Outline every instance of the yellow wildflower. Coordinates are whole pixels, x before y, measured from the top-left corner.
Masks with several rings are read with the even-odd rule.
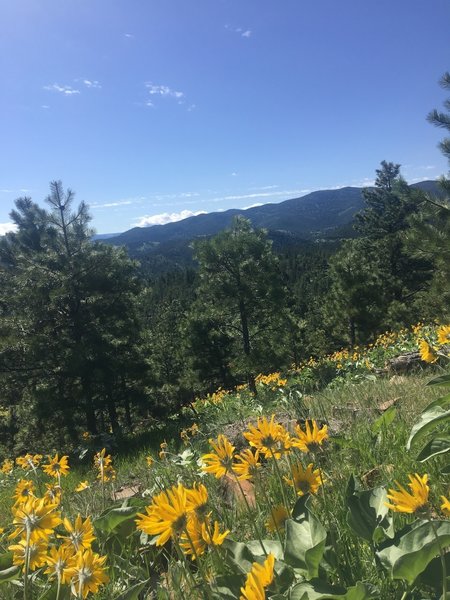
[[[81,515],[78,515],[75,520],[73,526],[70,521],[66,518],[63,519],[63,524],[68,534],[67,536],[60,536],[64,541],[64,546],[72,547],[77,552],[84,549],[89,549],[95,539],[94,532],[90,517],[88,517],[83,521]]]
[[[256,563],[258,562],[253,563],[251,571],[247,576],[244,588],[241,588],[241,593],[240,600],[266,600],[266,595],[265,590],[273,580],[274,572],[274,566],[275,558],[273,554],[269,554],[266,560],[262,564]]]
[[[425,340],[421,340],[419,346],[420,356],[422,360],[428,363],[432,363],[436,362],[438,357],[436,352],[432,346]]]
[[[5,474],[10,474],[12,471],[14,467],[14,463],[13,461],[9,459],[5,459],[2,464],[0,471]]]
[[[25,470],[35,469],[39,464],[42,459],[42,455],[38,454],[33,455],[28,453],[26,455],[16,458],[16,464]]]
[[[272,510],[268,520],[265,524],[268,531],[273,533],[280,530],[284,529],[284,526],[287,519],[291,517],[284,505],[278,505],[270,509]]]
[[[445,497],[446,496],[441,496],[441,499],[443,503],[441,506],[441,509],[444,514],[448,517],[450,517],[450,500]]]
[[[146,507],[147,514],[138,514],[138,519],[136,520],[137,528],[150,535],[157,535],[159,536],[156,542],[157,547],[163,545],[169,540],[171,536],[179,535],[185,528],[187,524],[188,514],[191,510],[192,506],[186,494],[186,489],[181,483],[177,486],[173,486],[170,490],[166,490],[153,497],[151,505]]]
[[[28,554],[29,568],[32,571],[46,564],[47,558],[47,541],[44,539],[38,539],[28,544],[28,553],[27,550],[27,541],[23,539],[20,539],[17,544],[10,545],[7,549],[13,552],[13,565],[24,565]]]
[[[108,583],[109,578],[105,571],[104,565],[107,558],[106,556],[99,556],[90,549],[78,552],[75,558],[75,564],[67,569],[67,575],[72,581],[72,588],[78,595],[80,592],[83,599],[87,597],[90,592],[94,594],[97,593],[101,585]]]
[[[89,488],[90,486],[87,480],[80,482],[75,489],[75,492],[79,492],[84,491],[84,490]]]
[[[235,448],[223,434],[219,434],[216,443],[211,438],[209,441],[215,452],[202,455],[202,460],[205,464],[203,465],[202,470],[208,473],[214,474],[217,479],[223,476],[228,472],[232,470],[233,462],[233,455]]]
[[[68,473],[70,468],[68,464],[68,456],[66,455],[62,456],[60,460],[58,457],[58,452],[54,457],[48,456],[48,460],[49,462],[42,467],[43,471],[48,475],[55,478],[59,479],[61,475],[66,476]]]
[[[317,451],[320,447],[328,438],[328,428],[326,424],[319,430],[316,420],[306,421],[305,426],[305,431],[298,425],[295,426],[295,432],[298,436],[291,438],[292,446],[299,448],[303,452],[312,452]]]
[[[259,458],[259,449],[254,454],[248,447],[235,457],[238,462],[233,465],[233,470],[237,475],[239,480],[245,480],[252,479],[257,473],[258,469],[262,463],[258,462]]]
[[[249,431],[244,432],[244,436],[249,442],[251,446],[259,450],[262,455],[266,458],[273,457],[278,459],[290,449],[290,438],[288,433],[282,425],[274,422],[275,415],[272,415],[269,422],[266,417],[258,418],[256,428],[253,424],[248,426]]]
[[[34,496],[35,486],[33,482],[34,481],[21,479],[18,483],[15,490],[14,494],[15,504],[19,504],[25,502],[30,496]]]
[[[12,509],[14,517],[13,524],[16,528],[10,535],[9,540],[21,534],[24,539],[29,533],[31,542],[41,539],[46,539],[52,534],[54,529],[61,523],[60,513],[57,511],[58,505],[55,503],[48,502],[46,498],[39,498],[29,497],[24,503]]]
[[[320,469],[313,470],[313,465],[311,462],[306,469],[300,464],[294,465],[292,469],[292,479],[284,477],[285,481],[295,489],[298,496],[302,496],[308,493],[316,494],[323,481],[322,480]]]
[[[429,493],[428,479],[428,475],[424,474],[422,477],[418,474],[408,475],[410,482],[408,485],[411,490],[411,494],[403,487],[397,481],[395,482],[399,490],[389,489],[388,499],[392,500],[392,503],[385,503],[387,507],[396,512],[413,513],[423,510],[427,505]]]
[[[63,545],[58,548],[54,547],[54,546],[50,549],[49,554],[46,558],[46,563],[49,567],[43,572],[50,577],[57,577],[63,585],[70,583],[70,577],[67,570],[74,567],[76,562],[76,555],[73,547],[65,546]]]
[[[438,342],[441,345],[450,344],[450,325],[444,325],[439,328],[437,332]]]

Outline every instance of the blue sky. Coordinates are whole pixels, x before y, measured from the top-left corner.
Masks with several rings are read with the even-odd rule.
[[[6,230],[14,199],[27,194],[42,205],[51,179],[60,179],[89,204],[98,233],[123,231],[133,226],[164,222],[194,213],[280,201],[317,189],[370,183],[381,159],[402,163],[402,173],[409,182],[434,178],[448,170],[436,144],[444,135],[425,121],[431,108],[440,108],[446,95],[436,82],[448,68],[450,2],[441,0],[0,0],[0,47],[2,82],[0,101],[0,233]]]

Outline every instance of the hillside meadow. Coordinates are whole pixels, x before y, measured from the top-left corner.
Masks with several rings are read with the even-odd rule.
[[[86,432],[78,452],[67,456],[62,447],[46,457],[30,446],[27,455],[5,458],[1,470],[0,507],[0,597],[5,599],[62,600],[72,598],[129,600],[190,598],[194,599],[291,600],[446,599],[450,538],[450,508],[446,457],[449,447],[448,355],[450,327],[419,324],[411,329],[384,333],[372,344],[310,360],[286,372],[257,376],[255,396],[245,385],[200,397],[167,422],[142,423],[142,430],[115,449],[111,438],[96,439]],[[412,368],[400,373],[385,368],[394,357],[405,354],[416,358]]]

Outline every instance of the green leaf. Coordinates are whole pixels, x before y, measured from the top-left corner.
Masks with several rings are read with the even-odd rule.
[[[359,582],[353,587],[347,589],[338,587],[334,587],[323,581],[317,580],[318,581],[304,582],[300,583],[293,587],[288,597],[291,600],[368,600],[375,597],[373,590],[364,584]]]
[[[138,583],[127,589],[127,590],[116,596],[114,600],[140,600],[140,595],[150,580],[146,580]]]
[[[1,570],[0,573],[0,583],[4,583],[10,581],[15,580],[19,578],[21,573],[21,568],[18,566],[13,566],[6,569]]]
[[[245,544],[240,542],[236,542],[228,538],[223,541],[222,548],[226,550],[228,556],[232,563],[240,569],[243,573],[247,573],[251,568],[254,559],[253,555]]]
[[[94,520],[93,524],[95,528],[103,533],[109,534],[117,528],[121,524],[129,520],[133,520],[139,509],[133,506],[124,506],[122,507],[114,508],[107,511]]]
[[[286,532],[285,550],[284,554],[286,563],[293,567],[305,571],[309,578],[318,577],[319,565],[325,551],[326,531],[316,517],[310,512],[307,519],[300,523],[288,518],[285,524]]]
[[[390,573],[393,579],[404,579],[410,586],[419,575],[435,557],[439,555],[440,549],[450,545],[450,521],[418,521],[397,534],[393,542],[382,549],[377,554],[381,562]]]
[[[440,557],[436,557],[430,562],[425,570],[420,574],[416,583],[420,583],[421,585],[425,585],[435,589],[439,593],[442,589],[442,565]],[[446,568],[448,584],[450,582],[450,553],[448,553],[444,556]]]
[[[55,599],[62,600],[70,600],[71,595],[71,591],[69,586],[61,586],[61,587],[58,598],[58,594],[57,584],[55,582],[41,597],[40,595],[39,600],[57,600]]]
[[[445,410],[439,406],[435,406],[430,409],[426,410],[421,414],[420,419],[413,427],[407,443],[407,449],[409,450],[412,444],[420,439],[428,432],[435,427],[438,423],[442,423],[446,421],[450,421],[450,410]]]
[[[296,521],[303,521],[307,516],[311,502],[310,503],[311,497],[310,493],[299,497],[298,498],[292,510],[292,518]]]
[[[435,456],[446,453],[450,451],[450,434],[445,436],[437,437],[430,440],[422,450],[417,457],[417,461],[424,462]]]
[[[272,553],[276,559],[281,560],[283,559],[283,550],[282,546],[280,542],[275,540],[267,540],[263,539],[262,542],[267,553],[267,554]],[[253,556],[265,556],[265,553],[261,547],[261,543],[257,540],[252,540],[246,544]]]
[[[447,375],[440,376],[433,379],[429,381],[426,385],[431,386],[450,386],[450,374],[445,374]]]
[[[390,538],[394,535],[392,519],[385,504],[388,501],[386,489],[382,487],[378,487],[371,490],[367,490],[355,491],[352,495],[347,498],[347,505],[348,509],[346,519],[349,526],[357,535],[369,542],[379,543],[383,537],[383,530]]]
[[[244,577],[233,574],[231,575],[226,575],[220,576],[216,578],[214,587],[213,592],[213,598],[224,600],[236,600],[236,598],[240,596],[240,588],[244,585],[245,581]]]
[[[0,570],[3,570],[12,566],[13,562],[13,553],[11,552],[7,552],[0,554]]]
[[[395,406],[391,406],[379,417],[373,422],[371,429],[373,434],[376,435],[383,429],[388,427],[392,422],[395,418],[397,413]]]
[[[430,409],[435,407],[436,406],[443,408],[444,408],[450,405],[450,393],[446,395],[438,398],[433,401],[424,408],[422,412],[428,411]]]

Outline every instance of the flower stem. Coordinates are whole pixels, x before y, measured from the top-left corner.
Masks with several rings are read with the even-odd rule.
[[[289,510],[289,505],[288,505],[284,491],[284,485],[280,470],[278,466],[277,460],[274,453],[272,448],[270,448],[270,450],[273,460],[274,465],[280,484],[281,493],[284,505],[286,510]]]
[[[251,520],[252,527],[257,538],[266,557],[268,556],[268,554],[263,543],[261,535],[256,525],[253,520],[253,516],[252,511],[239,479],[237,475],[232,470],[230,471],[234,476],[244,501]]]
[[[442,599],[447,600],[447,571],[446,567],[445,554],[442,545],[435,527],[435,522],[430,518],[428,518],[429,524],[430,522],[435,537],[438,543],[441,563],[442,567]]]
[[[24,600],[28,600],[28,582],[29,576],[30,554],[30,535],[31,533],[29,528],[27,525],[26,538],[25,560],[24,583]]]

